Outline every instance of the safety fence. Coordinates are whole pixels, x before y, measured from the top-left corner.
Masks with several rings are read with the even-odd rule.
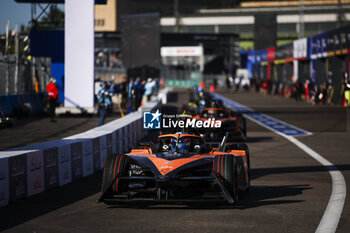
[[[33,57],[29,59],[22,57],[17,59],[15,56],[11,55],[5,56],[0,53],[0,96],[9,95],[13,95],[44,92],[49,79],[51,74],[51,59],[43,57]]]
[[[4,206],[9,203],[25,197],[34,195],[50,189],[64,185],[73,181],[100,171],[104,166],[104,162],[107,156],[113,153],[121,154],[126,152],[148,132],[143,129],[142,114],[145,111],[151,111],[161,107],[162,102],[166,102],[166,97],[170,90],[167,88],[161,91],[162,100],[151,101],[142,106],[138,111],[104,125],[79,134],[62,139],[0,152],[0,206]]]

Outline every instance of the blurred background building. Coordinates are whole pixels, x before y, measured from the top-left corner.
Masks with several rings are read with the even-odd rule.
[[[94,21],[95,33],[94,53],[95,57],[95,79],[119,82],[123,76],[148,78],[147,76],[168,78],[168,85],[191,85],[201,79],[208,80],[218,79],[222,81],[228,76],[234,76],[238,68],[249,68],[250,60],[250,77],[272,78],[286,76],[301,77],[311,76],[310,72],[321,81],[330,74],[334,75],[337,66],[343,70],[350,65],[346,57],[332,63],[332,59],[324,58],[311,62],[310,51],[303,61],[293,61],[293,41],[303,38],[307,38],[350,24],[350,0],[244,0],[116,0],[96,0]],[[4,76],[0,77],[6,84],[0,89],[3,94],[16,94],[16,90],[24,90],[24,92],[42,92],[49,76],[56,76],[60,92],[60,103],[64,98],[64,8],[64,0],[13,0],[22,3],[31,3],[31,12],[32,19],[29,25],[21,26],[14,32],[9,29],[7,34],[0,37],[0,61]],[[306,51],[317,44],[317,40],[308,40],[301,46]],[[39,57],[43,57],[46,66],[39,64]],[[331,40],[331,32],[325,40]],[[21,73],[25,71],[26,79]],[[23,62],[25,69],[20,67]]]

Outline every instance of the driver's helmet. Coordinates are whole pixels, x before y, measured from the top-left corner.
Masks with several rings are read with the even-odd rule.
[[[184,152],[188,150],[190,146],[190,139],[188,138],[181,138],[180,140],[179,138],[178,147],[178,152]],[[174,152],[176,148],[176,140],[175,138],[171,138],[171,147]],[[181,134],[183,134],[182,132]]]

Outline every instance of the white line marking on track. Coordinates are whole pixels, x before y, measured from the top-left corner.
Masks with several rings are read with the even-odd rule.
[[[230,102],[232,103],[227,106],[229,107],[239,112],[239,111],[248,112],[247,114],[243,114],[247,117],[255,122],[260,122],[257,124],[261,125],[266,128],[270,129],[271,131],[275,131],[273,127],[277,128],[282,126],[287,127],[293,128],[296,130],[302,131],[302,134],[295,136],[305,136],[312,135],[312,133],[305,130],[299,128],[295,126],[282,121],[275,118],[271,116],[257,112],[253,109],[251,108],[236,102],[221,95],[216,93],[213,95],[215,95],[222,99],[225,105],[225,102]],[[266,125],[269,124],[269,126]]]
[[[345,201],[346,195],[346,185],[345,180],[342,174],[338,169],[338,168],[319,154],[295,138],[291,136],[284,135],[279,133],[279,134],[287,139],[304,151],[324,166],[325,166],[330,174],[332,181],[332,191],[327,207],[319,224],[316,230],[316,233],[332,233],[336,232],[337,226],[339,222]]]
[[[332,183],[332,190],[330,198],[328,202],[327,207],[317,228],[315,233],[335,233],[339,222],[344,205],[346,196],[346,183],[344,177],[339,169],[329,161],[313,150],[309,147],[292,136],[289,136],[277,131],[270,127],[254,119],[247,114],[242,114],[246,117],[256,123],[287,139],[320,163],[327,169],[331,177]],[[221,95],[218,96],[223,97]],[[241,105],[245,107],[247,106]]]

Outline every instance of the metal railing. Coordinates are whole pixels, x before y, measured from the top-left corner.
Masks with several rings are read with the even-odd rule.
[[[13,95],[44,92],[49,79],[51,74],[51,58],[40,58],[34,57],[29,59],[22,57],[18,59],[12,55],[6,56],[0,55],[0,95]]]

